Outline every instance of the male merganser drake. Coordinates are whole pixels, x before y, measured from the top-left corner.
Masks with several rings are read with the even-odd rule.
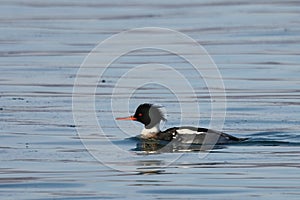
[[[147,103],[143,104],[139,105],[135,112],[133,116],[126,117],[116,118],[116,120],[130,120],[137,121],[144,124],[144,128],[141,133],[140,137],[143,139],[155,139],[159,140],[170,141],[176,139],[176,140],[184,143],[203,144],[207,135],[212,143],[222,144],[226,143],[243,141],[248,138],[238,138],[234,136],[221,132],[205,128],[200,128],[187,126],[170,128],[164,131],[160,131],[160,121],[166,121],[164,114],[160,108],[162,107]],[[206,138],[206,143],[210,140]]]

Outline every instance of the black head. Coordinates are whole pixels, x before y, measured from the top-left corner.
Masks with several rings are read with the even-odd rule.
[[[161,109],[160,110],[161,106],[159,106],[147,103],[146,103],[139,105],[135,112],[133,116],[122,118],[117,118],[117,120],[132,120],[140,122],[145,125],[146,128],[152,128],[162,120],[166,120],[166,119]]]
[[[159,106],[147,103],[146,103],[139,105],[135,112],[134,116],[133,117],[138,121],[144,124],[146,128],[150,128],[154,126],[162,120],[166,120],[163,113],[160,108],[162,107],[160,106]]]

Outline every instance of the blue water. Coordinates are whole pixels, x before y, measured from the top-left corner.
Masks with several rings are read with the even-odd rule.
[[[35,1],[3,0],[0,6],[1,49],[0,55],[0,199],[272,199],[299,199],[300,179],[300,146],[299,123],[300,113],[299,22],[300,4],[295,2],[274,1],[270,2],[252,1],[227,2],[223,1],[153,1],[149,2],[89,1]],[[182,124],[209,127],[211,119],[211,97],[204,78],[198,78],[185,60],[173,54],[155,50],[133,51],[115,60],[99,80],[95,96],[96,117],[105,134],[98,133],[90,123],[86,125],[92,132],[84,132],[84,137],[77,133],[80,128],[73,119],[72,100],[74,82],[80,66],[90,51],[103,40],[122,31],[145,26],[167,28],[182,32],[199,42],[208,52],[216,64],[224,82],[226,97],[226,114],[222,131],[238,137],[249,137],[249,140],[237,144],[217,145],[210,151],[199,151],[198,145],[186,146],[182,145],[166,146],[155,143],[143,143],[134,137],[140,133],[142,125],[131,122],[115,122],[114,117],[131,115],[139,103],[149,102],[163,105],[169,120],[162,125],[163,129]],[[112,115],[111,94],[121,76],[137,65],[159,63],[174,67],[190,81],[196,92],[196,98],[182,88],[181,82],[172,81],[171,75],[164,78],[176,86],[183,97],[182,102],[167,88],[155,83],[128,89],[134,91],[128,101],[126,92],[113,97],[125,104]],[[181,122],[182,104],[188,109],[186,117]],[[221,121],[221,110],[217,109],[216,120]],[[164,70],[156,70],[152,75],[163,74]],[[81,110],[82,114],[89,114],[90,108]],[[199,105],[200,113],[194,108],[195,101]],[[91,121],[89,115],[81,120]],[[103,68],[100,62],[96,67]]]

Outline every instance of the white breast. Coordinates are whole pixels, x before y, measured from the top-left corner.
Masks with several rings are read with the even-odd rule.
[[[141,133],[141,137],[147,139],[147,138],[151,138],[156,134],[160,132],[159,124],[157,124],[157,125],[151,128],[144,128]]]

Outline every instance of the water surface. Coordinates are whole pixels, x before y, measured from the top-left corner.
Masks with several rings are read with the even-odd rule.
[[[0,194],[3,199],[258,199],[299,199],[300,180],[299,169],[300,138],[299,133],[300,94],[299,21],[300,6],[298,2],[290,1],[274,1],[270,2],[252,1],[237,1],[233,2],[217,1],[198,2],[194,1],[153,1],[146,3],[132,1],[126,2],[111,1],[107,2],[91,1],[25,1],[14,0],[1,2],[0,11],[1,42],[0,59],[0,120]],[[110,109],[110,92],[120,76],[132,67],[140,64],[157,63],[167,64],[178,68],[195,85],[201,112],[201,126],[208,127],[210,119],[210,96],[203,80],[195,79],[187,64],[175,55],[154,51],[133,52],[117,60],[103,76],[96,93],[96,106],[98,118],[110,141],[131,156],[123,156],[114,151],[103,137],[102,145],[93,150],[100,154],[106,153],[109,162],[104,164],[94,159],[85,148],[78,136],[72,114],[72,98],[73,84],[78,70],[86,55],[101,41],[120,31],[143,26],[154,26],[170,28],[185,33],[196,40],[205,47],[219,68],[226,88],[227,102],[226,118],[223,131],[242,137],[250,137],[249,141],[238,144],[224,145],[214,149],[206,156],[195,150],[170,149],[166,152],[149,152],[138,146],[138,141],[129,138],[139,133],[142,127],[138,124],[131,123],[123,124],[130,130],[131,135],[124,134],[117,126]],[[131,113],[139,103],[150,102],[163,104],[168,112],[168,122],[164,124],[165,128],[180,124],[180,109],[174,95],[165,88],[155,85],[147,85],[134,93],[130,102]],[[191,113],[187,120],[188,125],[194,125],[198,123],[195,113]],[[194,101],[186,94],[186,105]],[[105,165],[113,166],[124,171],[117,171]],[[120,116],[131,114],[119,111]],[[119,98],[126,98],[120,94]]]

